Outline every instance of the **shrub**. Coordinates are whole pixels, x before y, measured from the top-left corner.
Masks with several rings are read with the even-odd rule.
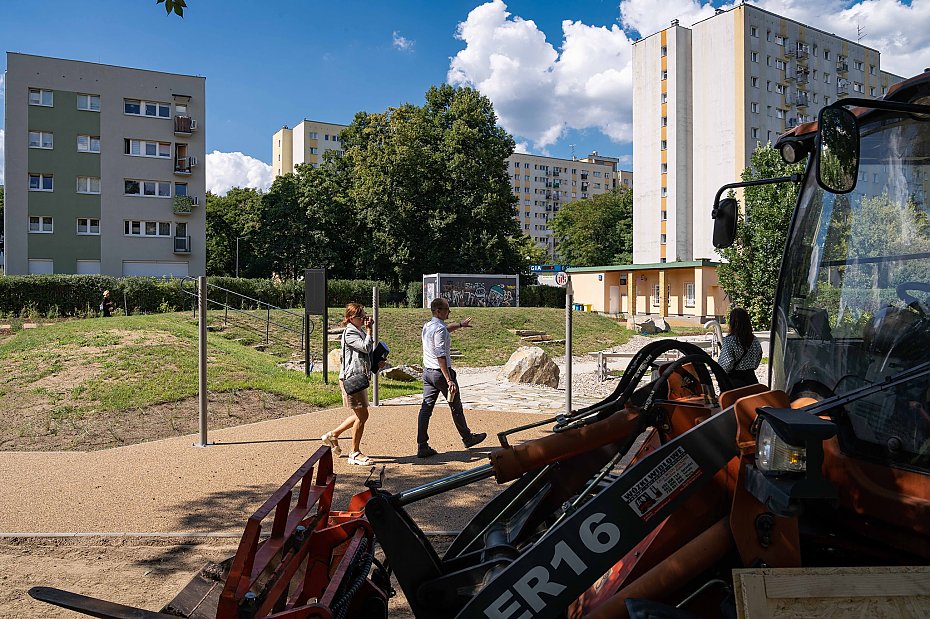
[[[560,287],[541,285],[520,286],[520,306],[527,307],[549,307],[560,308],[565,306],[565,289]]]
[[[406,291],[407,307],[414,308],[422,307],[423,299],[423,289],[422,282],[415,282],[408,284]]]

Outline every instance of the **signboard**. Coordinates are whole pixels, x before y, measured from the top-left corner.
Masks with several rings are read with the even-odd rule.
[[[483,274],[450,274],[438,273],[423,276],[423,297],[424,307],[428,307],[434,298],[439,297],[446,299],[451,307],[517,307],[519,303],[519,275]]]
[[[555,264],[535,264],[530,266],[530,271],[533,273],[551,273],[563,271],[568,268],[567,265]]]
[[[563,287],[565,286],[568,280],[568,275],[563,271],[559,271],[561,272],[556,273],[555,278],[556,285]]]
[[[326,304],[326,269],[305,269],[305,313],[312,315],[323,315]]]

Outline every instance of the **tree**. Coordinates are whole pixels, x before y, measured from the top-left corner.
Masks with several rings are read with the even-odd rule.
[[[769,327],[781,261],[798,192],[798,185],[786,182],[777,184],[744,188],[745,218],[738,218],[734,244],[718,252],[725,261],[718,269],[720,282],[730,299],[732,305],[745,308],[750,313],[755,330]],[[742,180],[759,180],[803,172],[803,163],[791,165],[784,163],[778,151],[768,145],[760,145],[752,155],[750,165],[742,174]]]
[[[347,177],[346,202],[357,218],[364,242],[357,242],[359,275],[399,283],[414,281],[429,272],[520,272],[527,263],[518,252],[520,232],[515,217],[515,203],[507,173],[507,159],[515,147],[512,138],[496,124],[496,116],[489,100],[473,89],[445,85],[428,90],[424,107],[407,104],[379,114],[359,113],[341,136],[345,152],[342,164]]]
[[[559,251],[566,263],[575,266],[588,266],[631,263],[632,259],[632,230],[633,202],[632,191],[626,187],[619,187],[609,192],[567,204],[556,215],[550,225],[557,238]]]
[[[249,236],[255,229],[254,223],[260,215],[260,208],[263,195],[259,190],[248,188],[233,188],[224,196],[218,196],[208,193],[206,199],[206,260],[207,274],[215,276],[231,276],[235,274],[236,251],[236,237]],[[260,268],[253,267],[255,255],[248,245],[240,246],[240,273],[258,273]]]

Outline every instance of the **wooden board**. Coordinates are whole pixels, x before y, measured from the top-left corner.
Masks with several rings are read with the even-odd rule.
[[[733,570],[733,575],[738,617],[748,619],[777,618],[781,619],[852,618],[868,617],[878,619],[922,618],[930,616],[930,567],[867,567],[861,568],[774,568]]]

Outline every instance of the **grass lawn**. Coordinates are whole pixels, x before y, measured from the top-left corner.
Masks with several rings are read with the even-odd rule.
[[[0,335],[0,406],[6,421],[0,427],[0,449],[77,449],[105,447],[195,432],[198,388],[198,328],[191,312],[61,321]],[[273,326],[270,349],[263,353],[250,345],[265,340],[265,323],[245,329],[239,316],[208,336],[211,427],[223,427],[337,405],[341,400],[334,371],[327,385],[318,372],[307,378],[303,373],[279,367],[282,358],[299,357],[299,335]],[[522,342],[510,329],[542,330],[559,339],[564,338],[564,310],[528,308],[453,310],[452,322],[472,315],[476,328],[456,331],[452,344],[463,353],[456,366],[502,365]],[[390,363],[420,363],[420,328],[430,314],[422,309],[382,309],[379,336],[391,346]],[[624,343],[631,333],[603,316],[576,313],[574,320],[574,353],[580,354]],[[418,392],[421,384],[381,380],[380,395],[383,399]],[[312,356],[319,363],[323,346],[319,324],[311,337]],[[564,345],[546,346],[550,355],[564,355]],[[210,313],[211,323],[218,326],[224,316],[218,311]],[[343,312],[333,309],[333,327]],[[272,318],[284,325],[284,316]]]

